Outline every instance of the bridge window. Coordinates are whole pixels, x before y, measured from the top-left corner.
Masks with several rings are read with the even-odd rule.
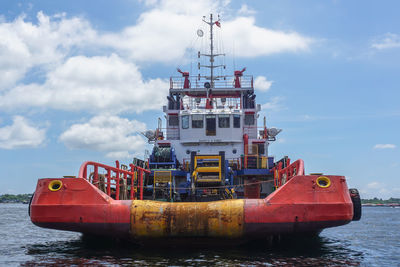
[[[240,115],[234,114],[233,117],[233,127],[236,128],[240,128]]]
[[[169,115],[169,122],[168,120],[169,126],[178,126],[179,124],[178,115]]]
[[[230,116],[228,115],[218,115],[218,124],[219,128],[229,128],[230,126]]]
[[[183,115],[181,118],[182,125],[182,129],[188,129],[189,127],[189,115]]]
[[[216,116],[214,115],[206,115],[206,135],[209,136],[215,136],[216,134]]]
[[[195,114],[193,115],[192,116],[192,128],[203,128],[204,126],[204,122],[203,115]]]
[[[254,125],[255,121],[254,116],[254,114],[245,114],[245,119],[244,121],[245,125]]]

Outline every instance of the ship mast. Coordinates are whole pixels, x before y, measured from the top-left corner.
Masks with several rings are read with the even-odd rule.
[[[214,68],[220,67],[224,67],[225,69],[225,65],[214,65],[215,60],[213,59],[216,57],[221,55],[225,56],[225,54],[214,54],[213,32],[213,28],[214,24],[218,26],[219,26],[219,16],[218,14],[218,19],[217,21],[213,21],[213,14],[210,14],[210,18],[209,21],[206,20],[204,15],[203,19],[203,23],[204,22],[209,25],[210,29],[210,54],[199,54],[200,55],[209,57],[210,65],[200,65],[199,63],[199,68],[202,67],[210,68],[210,77],[206,76],[205,78],[210,80],[211,88],[214,88],[214,81],[223,76],[214,76]]]

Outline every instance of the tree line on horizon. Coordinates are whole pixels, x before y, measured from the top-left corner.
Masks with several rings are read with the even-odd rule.
[[[392,198],[392,197],[386,200],[381,199],[381,198],[379,199],[376,197],[372,199],[361,199],[362,204],[400,204],[400,198]]]
[[[0,195],[0,203],[29,203],[30,200],[33,194],[16,194],[18,195],[10,194],[2,194],[4,195]]]

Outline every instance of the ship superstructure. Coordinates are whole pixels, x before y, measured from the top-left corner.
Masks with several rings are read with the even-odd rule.
[[[215,69],[220,68],[226,69],[224,64],[216,64],[216,58],[225,55],[214,52],[214,39],[213,28],[220,25],[219,20],[214,21],[211,14],[209,20],[202,19],[209,27],[210,43],[208,53],[198,52],[198,58],[206,56],[209,64],[203,65],[199,62],[197,67],[209,70],[205,75],[196,75],[190,76],[189,72],[178,70],[181,76],[171,77],[168,99],[168,104],[162,108],[166,119],[166,128],[159,127],[155,132],[147,132],[147,137],[155,146],[149,160],[149,166],[152,170],[152,176],[155,180],[154,185],[157,189],[158,175],[171,177],[171,183],[167,186],[172,186],[175,195],[179,195],[177,188],[182,192],[185,186],[189,186],[192,190],[187,194],[198,196],[190,199],[200,199],[194,188],[207,188],[209,192],[214,192],[212,186],[216,184],[222,193],[227,187],[246,183],[251,180],[255,187],[259,187],[261,183],[260,177],[264,180],[272,180],[271,170],[274,162],[273,158],[268,156],[268,145],[281,130],[275,129],[266,129],[265,118],[263,127],[258,127],[257,122],[261,106],[256,103],[253,76],[244,74],[246,68],[234,71],[233,75],[215,75]],[[269,194],[273,188],[272,183],[264,186],[264,193]],[[224,197],[219,193],[217,197]],[[165,157],[159,157],[162,153]],[[240,196],[244,193],[239,191]]]

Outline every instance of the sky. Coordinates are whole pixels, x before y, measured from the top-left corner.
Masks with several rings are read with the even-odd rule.
[[[203,42],[196,34],[196,30],[203,27],[201,19],[211,13],[220,14],[221,26],[217,34],[226,54],[227,71],[247,67],[246,73],[254,76],[258,104],[263,105],[260,120],[266,115],[268,126],[284,129],[268,150],[277,160],[287,154],[293,161],[300,158],[304,160],[306,173],[318,172],[346,176],[349,187],[358,188],[362,198],[400,198],[400,20],[398,13],[400,2],[393,0],[382,1],[312,0],[299,1],[293,0],[211,0],[184,1],[172,0],[81,0],[59,1],[47,0],[27,1],[1,0],[0,5],[0,165],[2,172],[0,179],[0,194],[33,193],[38,178],[77,175],[80,166],[84,161],[91,160],[113,165],[115,160],[130,162],[133,156],[142,157],[148,146],[140,132],[157,127],[157,117],[163,117],[162,106],[166,103],[170,75],[177,75],[176,68],[193,72],[193,52],[196,44]]]

